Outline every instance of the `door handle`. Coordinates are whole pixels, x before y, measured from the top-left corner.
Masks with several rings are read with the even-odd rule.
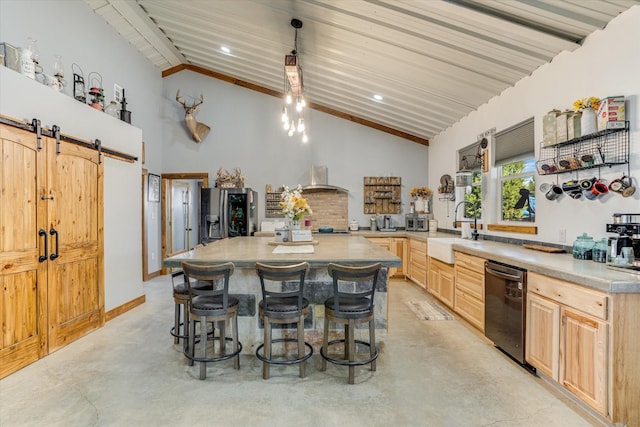
[[[38,232],[39,237],[40,236],[44,236],[44,255],[40,255],[38,259],[39,263],[45,262],[48,258],[48,240],[46,237],[47,233],[44,229],[40,229]]]
[[[50,260],[53,261],[59,257],[59,235],[57,231],[53,227],[49,232],[51,236],[55,236],[55,252],[52,252],[50,256]]]

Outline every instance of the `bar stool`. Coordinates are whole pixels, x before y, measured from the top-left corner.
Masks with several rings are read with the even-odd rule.
[[[194,264],[183,261],[182,265],[189,296],[189,323],[188,344],[184,352],[191,366],[195,362],[200,362],[200,380],[206,379],[206,363],[234,359],[234,369],[240,369],[239,355],[242,350],[242,345],[238,339],[238,322],[237,317],[239,304],[239,300],[228,293],[229,279],[234,271],[234,264],[230,262],[219,264]],[[212,356],[207,356],[207,344],[209,340],[207,332],[207,323],[211,323],[215,333],[210,336],[213,343],[213,352]],[[195,357],[196,333],[196,322],[200,322],[200,333],[201,357]],[[208,289],[200,289],[191,285],[192,281],[211,282],[212,286]],[[226,337],[226,325],[229,320],[231,321],[232,337]],[[232,352],[227,355],[226,348],[227,341],[232,343]],[[219,341],[219,355],[215,353],[215,340]],[[215,336],[216,322],[220,330],[219,337]]]
[[[256,357],[263,362],[263,378],[268,379],[270,375],[270,365],[288,365],[299,364],[299,378],[305,378],[306,360],[313,355],[313,347],[304,341],[304,319],[309,310],[309,301],[303,297],[305,276],[309,273],[310,266],[306,261],[298,264],[286,266],[278,266],[255,263],[256,272],[260,279],[262,294],[262,300],[259,304],[259,314],[264,323],[264,341],[256,350]],[[293,359],[288,358],[280,359],[273,358],[271,344],[275,342],[284,342],[286,352],[286,342],[297,342],[297,358]],[[286,338],[272,339],[272,324],[292,324],[297,322],[297,338]],[[305,346],[309,349],[307,353]]]
[[[171,273],[174,303],[174,326],[170,329],[170,333],[174,338],[174,344],[178,344],[181,338],[185,346],[188,335],[188,304],[189,298],[187,286],[185,282],[184,272],[180,269]],[[191,283],[192,286],[205,289],[212,287],[210,282]],[[194,249],[203,247],[202,243],[194,246]]]
[[[326,361],[349,367],[349,384],[354,384],[356,366],[370,364],[371,371],[375,371],[378,354],[375,343],[374,295],[379,272],[381,268],[381,263],[359,267],[345,266],[332,263],[328,265],[328,273],[333,279],[333,296],[325,300],[324,340],[321,350],[322,362],[321,371],[326,370]],[[329,322],[344,324],[346,338],[329,341]],[[367,322],[369,327],[369,343],[355,339],[355,324]],[[328,356],[329,345],[344,344],[344,357],[340,359]],[[363,360],[356,360],[356,343],[369,347],[369,357]]]

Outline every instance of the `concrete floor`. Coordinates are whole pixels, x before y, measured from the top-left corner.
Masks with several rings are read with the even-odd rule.
[[[0,381],[0,426],[384,426],[457,426],[600,426],[598,422],[539,378],[533,376],[507,358],[459,321],[419,321],[404,302],[428,297],[425,292],[408,282],[392,280],[389,290],[389,327],[375,373],[363,367],[356,370],[356,385],[347,385],[347,368],[330,364],[326,372],[320,372],[320,357],[316,352],[309,363],[305,380],[298,378],[298,367],[272,368],[272,379],[262,380],[260,362],[253,356],[242,356],[240,371],[233,370],[231,360],[209,365],[206,380],[198,380],[198,365],[190,367],[168,333],[172,320],[173,305],[169,279],[165,276],[145,283],[146,303],[111,321],[104,327]]]

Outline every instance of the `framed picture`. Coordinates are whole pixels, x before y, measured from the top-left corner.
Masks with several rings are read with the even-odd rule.
[[[152,174],[148,174],[148,200],[151,202],[160,202],[160,176]]]

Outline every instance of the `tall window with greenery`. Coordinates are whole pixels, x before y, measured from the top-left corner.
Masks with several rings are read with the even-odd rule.
[[[519,160],[509,161],[502,164],[500,176],[501,200],[501,217],[503,221],[535,222],[535,159],[531,156]]]
[[[474,218],[474,205],[477,210],[476,215],[479,220],[482,216],[481,199],[481,190],[482,176],[480,170],[474,170],[472,173],[472,177],[471,192],[465,194],[464,200],[469,203],[465,204],[464,217],[467,218]]]

